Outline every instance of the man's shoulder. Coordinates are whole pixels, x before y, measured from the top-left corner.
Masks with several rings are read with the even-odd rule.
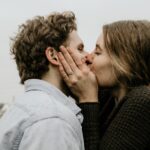
[[[50,95],[44,92],[40,91],[29,91],[31,92],[26,92],[26,93],[19,97],[18,98],[15,103],[15,106],[22,110],[24,113],[28,115],[28,118],[33,118],[40,121],[41,120],[49,118],[49,119],[54,118],[59,118],[68,122],[75,121],[77,121],[77,118],[75,114],[66,106],[60,102],[56,100],[56,97],[52,95]]]
[[[31,91],[33,92],[27,92],[24,94],[18,97],[14,102],[14,103],[9,109],[3,117],[1,121],[0,130],[1,131],[3,132],[1,136],[0,137],[5,135],[9,133],[11,133],[7,139],[11,138],[13,136],[17,136],[19,132],[20,133],[23,133],[28,127],[33,125],[39,122],[43,122],[45,120],[53,121],[55,117],[56,118],[61,121],[65,122],[71,126],[76,132],[79,132],[80,128],[81,128],[78,120],[74,113],[64,105],[55,100],[55,97],[51,96],[48,95],[43,92]]]
[[[44,117],[46,116],[55,117],[53,116],[59,117],[63,117],[61,116],[66,115],[66,112],[70,111],[69,114],[71,114],[71,112],[66,106],[62,104],[58,101],[57,101],[55,96],[54,95],[50,95],[42,91],[29,91],[31,92],[27,92],[17,98],[14,104],[19,109],[23,110],[22,111],[30,116]]]

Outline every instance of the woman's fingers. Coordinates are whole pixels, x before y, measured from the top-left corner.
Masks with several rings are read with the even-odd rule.
[[[86,65],[85,60],[86,62],[85,57],[82,57],[81,59],[81,54],[79,54],[77,50],[73,50],[73,49],[66,48],[63,46],[61,46],[60,49],[66,61],[73,71],[74,73],[77,77],[80,77],[82,73],[87,74],[88,74],[89,70],[89,67]]]
[[[81,59],[81,55],[77,52],[75,50],[71,49],[68,48],[68,51],[70,55],[73,59],[75,63],[78,67],[80,69],[82,69],[83,63]]]
[[[59,64],[59,70],[61,74],[61,75],[66,83],[70,82],[69,81],[69,79],[62,65],[63,64]]]
[[[81,55],[77,54],[79,53],[74,51],[76,50],[70,49],[68,47],[68,51],[71,56],[76,64],[80,71],[82,71],[83,74],[85,72],[86,74],[89,70],[89,69],[85,62],[86,62],[86,61],[85,57],[82,57],[81,59]]]
[[[61,61],[59,65],[59,70],[61,75],[66,83],[69,87],[73,87],[71,86],[73,85],[77,82],[77,78],[76,77],[73,73],[73,71],[71,74],[67,74],[64,68],[61,63]]]
[[[70,55],[68,51],[68,49],[63,46],[60,47],[60,48],[63,55],[65,59],[68,63],[68,64],[74,72],[78,69],[76,64],[73,59]]]
[[[63,67],[66,74],[69,75],[73,74],[73,72],[71,68],[65,59],[61,52],[58,53],[58,57],[60,61],[60,62]]]
[[[81,60],[81,56],[78,52],[77,50],[66,48],[63,46],[61,46],[60,49],[66,59],[72,68],[75,70],[79,68],[80,69],[82,65],[83,64]]]

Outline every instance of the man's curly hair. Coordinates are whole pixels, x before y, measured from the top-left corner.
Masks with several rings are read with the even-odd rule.
[[[59,51],[59,49],[60,45],[66,42],[68,38],[70,32],[74,31],[72,30],[77,30],[77,26],[75,21],[76,19],[74,13],[69,11],[70,12],[57,13],[59,12],[53,13],[51,14],[46,17],[40,16],[38,16],[31,20],[29,20],[24,24],[23,24],[19,27],[18,34],[11,40],[13,41],[11,49],[11,54],[14,55],[14,58],[16,62],[19,73],[21,79],[21,83],[24,84],[24,81],[28,79],[41,79],[41,78],[45,72],[46,73],[49,69],[48,67],[49,63],[45,55],[45,51],[48,46],[55,48],[55,50]]]

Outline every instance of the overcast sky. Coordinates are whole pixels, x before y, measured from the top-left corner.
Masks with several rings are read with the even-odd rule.
[[[47,15],[54,11],[59,11],[61,12],[66,10],[70,10],[75,13],[77,18],[78,28],[79,33],[85,44],[86,50],[90,51],[94,48],[95,42],[103,24],[118,20],[133,19],[146,19],[150,20],[150,0],[0,0],[0,102],[10,102],[14,96],[18,95],[23,92],[23,87],[19,83],[19,78],[16,66],[9,53],[10,47],[10,37],[14,36],[17,30],[19,25],[25,22],[26,20],[38,15]]]

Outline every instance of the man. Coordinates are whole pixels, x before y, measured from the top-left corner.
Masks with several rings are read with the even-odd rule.
[[[55,13],[45,17],[37,17],[32,20],[29,20],[21,26],[18,34],[13,40],[12,50],[11,51],[14,56],[22,83],[25,87],[25,93],[16,99],[14,104],[5,114],[0,121],[0,149],[3,150],[65,150],[83,150],[84,148],[81,124],[83,119],[79,108],[71,97],[66,96],[67,92],[58,68],[59,62],[57,55],[60,45],[63,45],[80,51],[82,57],[85,55],[84,48],[82,41],[78,35],[75,20],[75,15],[71,12],[66,12],[62,13]]]
[[[5,112],[8,108],[8,105],[3,103],[0,103],[0,119],[2,117]]]

